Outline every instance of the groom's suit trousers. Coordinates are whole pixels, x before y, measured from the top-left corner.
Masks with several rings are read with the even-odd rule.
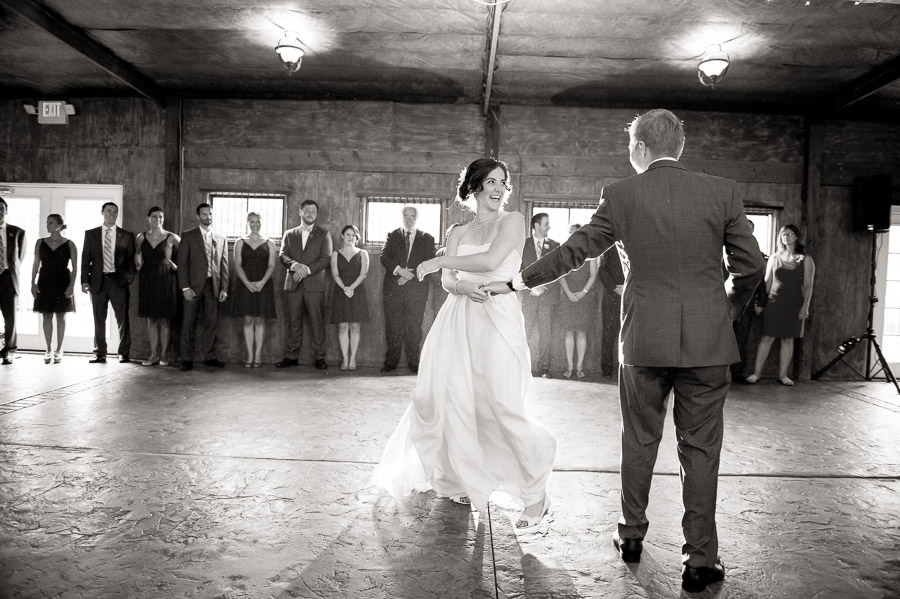
[[[674,417],[684,508],[682,527],[685,541],[682,552],[690,566],[702,566],[715,561],[718,554],[718,542],[715,521],[719,459],[723,438],[723,407],[731,381],[729,365],[688,368],[647,367],[621,365],[619,375],[620,404],[623,421],[621,474],[623,486],[621,500],[623,514],[618,524],[619,537],[624,538],[645,538],[648,526],[646,512],[654,467],[665,421],[667,398],[674,389]]]

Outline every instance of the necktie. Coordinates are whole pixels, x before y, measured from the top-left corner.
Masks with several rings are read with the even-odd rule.
[[[408,266],[409,255],[410,251],[410,234],[409,230],[404,232],[405,254],[405,260],[404,267]]]
[[[112,236],[112,228],[105,228],[105,234],[103,252],[103,269],[105,273],[111,273],[115,271],[114,260],[114,256]]]
[[[205,251],[208,264],[208,271],[207,273],[208,277],[212,277],[213,273],[213,261],[212,240],[212,236],[210,233],[206,233],[204,236]]]
[[[536,252],[537,258],[541,258],[542,254],[542,241],[540,240],[536,240]]]
[[[6,241],[6,229],[0,229],[0,275],[8,268],[7,258]]]

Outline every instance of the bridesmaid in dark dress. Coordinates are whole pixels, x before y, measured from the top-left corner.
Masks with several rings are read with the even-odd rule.
[[[563,296],[559,304],[561,329],[565,332],[565,344],[567,368],[563,376],[570,379],[574,370],[578,378],[584,378],[585,374],[583,365],[587,346],[587,331],[593,327],[593,319],[597,312],[597,302],[591,291],[597,280],[598,274],[598,260],[589,260],[583,266],[560,279]],[[570,227],[570,234],[579,229],[581,225],[575,224]],[[577,344],[577,363],[573,360]]]
[[[232,282],[232,316],[243,318],[243,333],[248,357],[244,367],[261,367],[262,348],[265,336],[265,320],[276,318],[272,277],[277,259],[277,253],[274,243],[258,234],[261,228],[261,218],[258,212],[249,212],[247,218],[247,223],[250,230],[249,235],[236,241],[234,248],[234,262],[236,277]]]
[[[369,271],[369,256],[367,251],[356,246],[360,236],[358,228],[353,225],[346,225],[341,232],[342,246],[337,252],[333,252],[331,258],[331,270],[336,288],[333,297],[333,308],[331,314],[331,323],[339,326],[339,343],[342,354],[342,363],[340,370],[356,370],[357,366],[356,362],[360,336],[360,323],[368,321],[368,306],[366,289],[363,283]]]
[[[167,366],[170,335],[170,320],[177,317],[179,294],[174,256],[180,241],[179,236],[164,229],[164,213],[161,207],[155,206],[148,211],[149,231],[137,235],[135,260],[140,280],[138,310],[138,316],[147,318],[150,347],[150,356],[142,364],[146,366],[156,365]]]
[[[795,382],[787,376],[792,359],[795,339],[803,336],[805,321],[808,317],[815,273],[814,260],[805,253],[805,246],[799,241],[800,231],[796,226],[789,224],[780,228],[778,236],[778,251],[769,258],[765,275],[768,297],[765,308],[756,307],[757,314],[763,313],[763,331],[757,351],[753,374],[745,379],[746,384],[753,384],[758,381],[775,337],[781,339],[778,383],[787,386],[793,386]]]
[[[77,278],[77,249],[74,243],[61,235],[66,226],[60,214],[51,214],[47,217],[46,228],[50,235],[37,241],[34,253],[34,260],[31,279],[32,283],[31,287],[34,298],[34,311],[43,314],[43,330],[47,348],[44,357],[44,363],[60,363],[62,359],[66,324],[66,313],[75,311],[74,295],[74,285]],[[52,351],[52,335],[54,314],[57,322],[57,349]],[[68,269],[71,261],[71,271]]]

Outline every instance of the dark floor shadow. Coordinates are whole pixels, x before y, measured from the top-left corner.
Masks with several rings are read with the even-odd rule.
[[[521,564],[524,581],[524,591],[526,599],[579,599],[583,597],[576,588],[571,576],[566,569],[547,566],[532,554],[524,554],[521,559]]]

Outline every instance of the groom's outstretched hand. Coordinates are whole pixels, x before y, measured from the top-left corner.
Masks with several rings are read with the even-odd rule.
[[[492,295],[497,295],[510,293],[511,289],[508,285],[506,281],[494,281],[482,284],[480,288],[486,292]]]

